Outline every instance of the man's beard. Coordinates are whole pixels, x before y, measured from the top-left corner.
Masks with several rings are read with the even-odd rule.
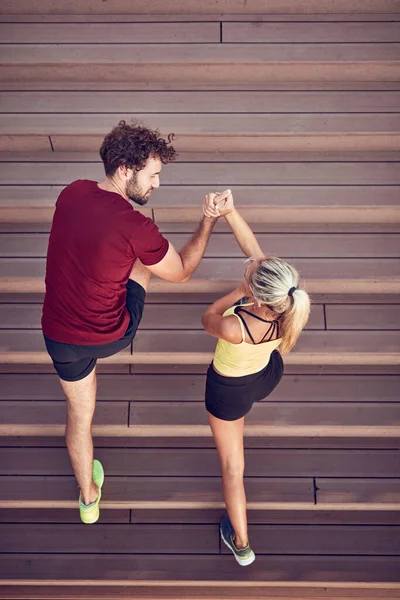
[[[146,204],[149,199],[151,194],[152,188],[149,189],[145,192],[140,188],[133,174],[132,177],[127,183],[125,192],[129,199],[134,202],[142,206]]]

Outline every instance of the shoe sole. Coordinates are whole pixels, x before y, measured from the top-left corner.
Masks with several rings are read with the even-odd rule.
[[[222,530],[220,527],[220,532],[221,538],[225,544],[227,546],[234,556],[236,560],[240,566],[247,566],[251,564],[255,561],[255,556],[254,551],[252,554],[248,559],[242,560],[238,557],[231,547],[229,543],[226,541],[222,532]]]

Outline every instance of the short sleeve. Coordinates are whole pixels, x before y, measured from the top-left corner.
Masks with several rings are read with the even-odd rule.
[[[168,241],[159,231],[159,229],[150,218],[143,218],[143,219],[134,230],[131,241],[134,252],[143,264],[148,266],[157,264],[164,258],[168,251],[169,245]]]

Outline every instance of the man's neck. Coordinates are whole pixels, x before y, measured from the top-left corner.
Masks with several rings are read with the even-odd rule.
[[[124,194],[123,188],[111,179],[107,177],[105,179],[97,184],[99,188],[105,191],[118,194],[122,197],[129,202],[129,200],[125,193]]]

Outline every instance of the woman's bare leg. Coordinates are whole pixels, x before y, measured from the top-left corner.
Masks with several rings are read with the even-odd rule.
[[[247,517],[246,512],[246,498],[243,479],[244,471],[244,417],[235,421],[227,421],[221,420],[208,413],[209,422],[214,438],[221,462],[222,474],[223,493],[228,514],[235,532],[235,544],[237,548],[245,548],[248,544]]]

